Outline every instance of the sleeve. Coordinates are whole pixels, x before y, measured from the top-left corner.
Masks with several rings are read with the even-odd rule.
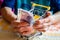
[[[59,11],[60,11],[60,0],[56,0],[56,5]]]
[[[50,0],[51,12],[52,10],[54,14],[55,12],[60,11],[60,0]]]
[[[4,0],[4,2],[2,4],[1,8],[6,7],[8,7],[13,8],[15,3],[15,0]]]

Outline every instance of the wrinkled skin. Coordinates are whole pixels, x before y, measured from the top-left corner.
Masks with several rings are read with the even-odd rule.
[[[59,21],[55,21],[59,19],[50,18],[54,16],[49,16],[51,17],[47,17],[43,19],[37,20],[31,28],[28,22],[24,22],[23,20],[23,22],[19,22],[19,23],[15,21],[16,22],[12,22],[12,24],[15,26],[13,26],[20,34],[25,35],[29,35],[33,33],[35,28],[37,30],[40,32],[46,32],[45,28],[51,27],[52,24],[54,29],[55,26],[56,30],[60,30],[60,22]],[[52,31],[53,31],[55,30],[49,29],[47,30]],[[55,14],[55,16],[58,15],[60,14]],[[34,29],[33,30],[33,28],[34,28]]]
[[[37,30],[37,31],[44,32],[45,32],[43,24],[40,23],[40,21],[36,21],[33,26],[33,28]]]
[[[12,24],[17,24],[15,25],[14,25],[14,29],[22,35],[25,36],[32,34],[34,31],[33,26],[32,28],[28,22],[21,21],[23,22],[18,23],[18,22]]]
[[[50,22],[52,21],[48,18],[45,19],[36,21],[33,27],[34,27],[34,29],[38,30],[40,32],[52,31],[60,31],[60,22],[53,21],[53,23]],[[48,30],[47,31],[47,29],[48,29]]]
[[[54,16],[52,15],[53,16],[49,16],[43,19],[41,19],[35,22],[34,27],[33,25],[34,29],[35,29],[41,32],[46,32],[48,30],[46,29],[47,27],[49,31],[53,31],[57,30],[55,31],[60,31],[60,17],[59,19],[60,16],[57,15],[60,15],[60,12],[58,12],[54,14]],[[55,16],[55,18],[53,17]],[[53,26],[53,27],[52,28],[52,26]],[[54,28],[55,28],[56,29],[54,29]]]

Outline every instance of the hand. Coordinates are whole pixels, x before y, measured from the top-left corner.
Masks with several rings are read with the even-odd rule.
[[[30,12],[30,15],[29,13],[22,10],[21,13],[22,11],[20,22],[17,20],[13,21],[12,24],[12,25],[16,31],[20,33],[22,35],[28,35],[32,34],[34,30],[33,31],[33,27],[30,27],[30,23],[32,19],[33,21],[33,16],[32,18],[33,14],[32,16]]]
[[[50,28],[48,29],[49,31],[52,30],[53,31],[60,29],[60,25],[57,24],[60,24],[59,19],[58,21],[59,17],[58,19],[56,18],[57,16],[54,17],[53,15],[44,19],[41,19],[40,22],[41,23],[44,25],[46,31],[47,31],[46,28]],[[53,25],[53,26],[52,27],[52,25]],[[54,29],[55,29],[56,30],[54,30]]]
[[[48,17],[44,19],[41,19],[35,22],[34,27],[33,25],[34,29],[35,29],[41,32],[45,32],[46,31],[46,27],[47,28],[51,25],[53,25],[57,23],[56,21],[49,17]],[[51,15],[51,17],[52,17],[52,16]]]
[[[12,24],[15,30],[22,35],[25,36],[32,34],[34,31],[33,27],[31,27],[29,23],[24,21],[19,21],[21,22],[14,21]]]
[[[13,27],[13,31],[16,32],[17,32],[17,28],[20,22],[17,20],[15,20],[11,22],[11,26]]]
[[[41,32],[45,32],[43,24],[41,24],[39,20],[35,22],[33,26],[34,30],[35,28],[36,30]]]
[[[23,22],[25,21],[21,22],[20,21],[19,28],[17,29],[20,34],[21,32],[21,35],[26,36],[32,34],[34,31],[33,26],[32,28],[28,22]]]

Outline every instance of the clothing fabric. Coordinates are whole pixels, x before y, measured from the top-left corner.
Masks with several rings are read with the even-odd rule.
[[[60,11],[60,0],[50,0],[51,12],[52,10],[54,14],[55,12]]]
[[[60,0],[46,0],[45,2],[44,0],[17,0],[18,5],[16,5],[18,8],[22,8],[22,9],[29,10],[31,9],[31,2],[38,3],[39,4],[45,5],[46,4],[48,6],[50,5],[51,6],[51,11],[53,11],[54,13],[58,11],[60,11]],[[15,7],[15,0],[0,0],[0,6],[3,7],[7,6],[7,7],[14,8]],[[50,4],[49,1],[50,1]],[[3,3],[2,2],[3,2]],[[2,4],[2,5],[1,5]]]
[[[14,8],[14,6],[15,0],[4,0],[1,6],[2,7],[7,7]]]

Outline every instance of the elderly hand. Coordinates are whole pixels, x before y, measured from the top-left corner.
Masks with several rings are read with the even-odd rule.
[[[45,32],[43,24],[41,24],[39,20],[35,22],[33,26],[34,30],[35,28],[36,30],[41,32]]]
[[[12,23],[14,27],[15,30],[19,33],[24,36],[27,36],[33,33],[34,31],[33,27],[31,27],[29,23],[24,21],[18,22],[16,21]]]
[[[34,27],[35,29],[41,32],[41,31],[44,32],[42,31],[46,31],[48,30],[46,29],[51,30],[47,28],[52,26],[50,25],[55,25],[53,26],[57,28],[55,29],[59,28],[60,30],[60,25],[57,24],[60,24],[60,17],[59,19],[60,15],[59,14],[60,12],[59,12],[54,15],[49,16],[43,19],[39,19],[41,20],[35,22]]]

